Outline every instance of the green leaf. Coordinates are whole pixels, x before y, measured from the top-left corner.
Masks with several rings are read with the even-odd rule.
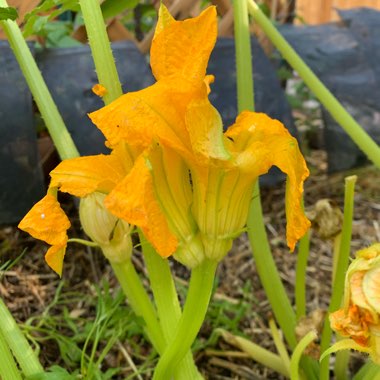
[[[13,21],[17,19],[18,17],[18,13],[16,9],[12,7],[0,7],[0,20],[11,20]]]
[[[25,17],[25,24],[23,33],[24,37],[27,37],[34,34],[39,36],[43,31],[43,25],[52,20],[56,19],[58,16],[67,11],[80,12],[80,6],[78,0],[44,0],[39,6],[35,8],[29,13]],[[47,16],[46,13],[50,13]]]
[[[69,373],[63,368],[57,365],[55,365],[50,368],[48,372],[32,375],[33,376],[28,376],[26,380],[74,380],[78,378],[76,375],[72,375]]]
[[[360,345],[351,339],[343,339],[341,340],[340,340],[334,344],[329,348],[323,352],[320,358],[320,362],[324,359],[331,354],[341,350],[353,349],[361,352],[370,353],[370,349],[366,347]]]
[[[105,0],[101,5],[103,16],[105,20],[114,17],[122,12],[127,9],[132,9],[136,7],[139,2],[139,0]]]

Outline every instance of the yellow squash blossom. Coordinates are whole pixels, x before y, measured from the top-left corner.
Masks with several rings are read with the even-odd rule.
[[[309,222],[301,209],[302,183],[309,174],[297,143],[280,122],[258,113],[244,112],[237,119],[235,124],[224,134],[220,115],[207,99],[213,77],[206,74],[207,63],[217,37],[217,21],[215,7],[209,7],[198,17],[183,21],[176,21],[162,4],[151,50],[150,61],[157,83],[143,90],[126,94],[105,107],[89,115],[94,124],[102,131],[112,152],[110,156],[83,157],[87,165],[78,166],[79,159],[64,161],[52,173],[51,188],[83,197],[95,192],[107,194],[104,201],[106,208],[117,217],[140,227],[160,255],[166,257],[175,253],[177,259],[190,267],[195,267],[206,257],[219,260],[226,254],[234,237],[242,231],[246,222],[253,186],[259,175],[266,173],[273,164],[288,175],[286,201],[288,246],[293,250],[296,242],[307,230]],[[121,146],[125,155],[119,153]]]
[[[371,358],[375,363],[380,364],[380,242],[356,253],[356,258],[350,265],[347,272],[345,282],[344,304],[342,309],[340,309],[330,315],[330,321],[332,329],[347,339],[340,340],[328,350],[326,354],[343,349],[355,349],[369,354]]]
[[[192,268],[206,257],[217,259],[223,257],[230,247],[234,237],[241,232],[246,222],[253,187],[258,176],[267,172],[272,165],[276,165],[288,175],[286,206],[288,223],[287,234],[289,247],[293,250],[296,242],[307,230],[309,223],[300,207],[304,181],[308,174],[305,162],[299,150],[297,142],[288,132],[280,122],[258,113],[244,112],[238,117],[235,124],[224,134],[220,115],[208,100],[209,84],[213,78],[206,75],[207,63],[217,35],[216,13],[213,7],[206,9],[199,17],[181,22],[175,21],[165,7],[161,6],[158,24],[151,51],[151,66],[157,81],[154,85],[141,91],[126,94],[114,102],[90,115],[93,122],[102,130],[110,146],[125,141],[144,151],[144,159],[138,163],[139,169],[131,172],[125,182],[117,187],[106,199],[106,205],[113,213],[137,225],[141,225],[141,215],[134,211],[148,208],[149,203],[159,202],[160,209],[167,217],[170,230],[178,240],[176,258]],[[133,187],[151,189],[152,184],[154,190],[147,196],[133,196]],[[158,252],[166,256],[167,252]]]

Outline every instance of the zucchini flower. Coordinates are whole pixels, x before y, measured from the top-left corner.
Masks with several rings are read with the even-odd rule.
[[[371,359],[376,363],[380,365],[380,256],[380,242],[356,253],[356,258],[350,265],[347,272],[345,282],[344,303],[343,307],[330,315],[330,322],[332,329],[346,339],[340,340],[324,353],[324,356],[330,353],[344,349],[353,349],[370,354]]]
[[[175,21],[162,4],[151,51],[151,66],[157,82],[144,90],[124,95],[109,105],[91,114],[90,118],[105,135],[110,146],[125,141],[144,152],[126,179],[105,200],[107,207],[116,215],[144,229],[144,219],[150,207],[158,203],[158,208],[165,216],[174,244],[159,253],[165,257],[173,253],[176,246],[175,258],[190,267],[196,267],[205,257],[219,261],[229,250],[233,240],[244,228],[254,185],[259,176],[267,172],[272,165],[276,165],[288,175],[286,201],[288,246],[293,250],[298,239],[303,236],[310,225],[302,210],[301,201],[304,180],[309,173],[296,141],[279,121],[274,120],[263,114],[244,111],[237,119],[235,124],[224,134],[220,115],[209,101],[208,95],[213,77],[206,74],[207,63],[217,36],[216,12],[214,7],[207,8],[199,17],[183,21]],[[136,194],[135,188],[144,190]]]
[[[97,192],[105,194],[104,205],[114,216],[140,228],[146,237],[162,257],[172,256],[193,269],[206,258],[219,261],[229,250],[233,240],[244,228],[254,185],[259,176],[267,172],[274,164],[288,175],[286,196],[287,236],[289,248],[293,250],[298,239],[304,235],[310,224],[303,212],[301,202],[304,181],[309,173],[296,141],[280,122],[263,114],[244,111],[224,134],[220,115],[208,99],[213,76],[206,74],[207,63],[217,37],[217,20],[215,7],[209,7],[197,17],[177,22],[162,4],[149,58],[157,83],[140,91],[128,93],[88,116],[106,137],[106,145],[112,150],[111,154],[79,158],[62,162],[52,173],[51,189],[66,192],[81,197]]]

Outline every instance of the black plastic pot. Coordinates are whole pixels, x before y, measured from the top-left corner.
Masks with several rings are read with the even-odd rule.
[[[359,8],[339,12],[344,23],[334,23],[317,26],[305,26],[301,27],[287,26],[281,29],[284,35],[311,68],[351,114],[376,142],[380,144],[380,130],[379,126],[380,114],[380,69],[379,65],[380,57],[380,12],[369,8]],[[335,122],[327,111],[323,107],[323,116],[325,123],[325,143],[328,156],[328,167],[330,172],[345,170],[367,163],[365,156],[342,128]]]
[[[251,38],[252,56],[252,61],[254,84],[255,110],[258,112],[264,112],[273,118],[280,119],[293,135],[297,133],[294,125],[290,107],[287,101],[283,90],[277,77],[274,66],[265,54],[263,50],[255,38]],[[208,67],[207,72],[215,76],[215,81],[211,86],[210,100],[221,113],[225,128],[233,124],[237,115],[236,69],[235,64],[235,48],[234,39],[230,38],[219,38],[212,53]]]
[[[33,114],[31,94],[12,51],[7,41],[0,41],[0,139],[1,143],[0,150],[0,224],[6,224],[18,222],[36,201],[42,197],[44,190],[42,174],[38,159],[36,132]]]

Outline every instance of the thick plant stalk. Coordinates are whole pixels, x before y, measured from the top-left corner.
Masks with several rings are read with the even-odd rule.
[[[333,285],[332,294],[329,307],[329,313],[337,310],[340,306],[344,290],[345,276],[349,262],[350,252],[350,247],[352,232],[352,225],[354,202],[354,190],[357,177],[355,176],[350,176],[345,179],[344,217],[339,255],[337,259],[337,268],[340,269],[336,273]],[[322,353],[329,347],[331,339],[332,333],[328,317],[327,315],[324,325],[322,335],[320,348]],[[320,370],[320,380],[329,380],[329,361],[326,357],[321,363]]]
[[[79,154],[71,137],[54,102],[37,65],[23,36],[21,31],[16,22],[9,20],[0,21],[0,25],[4,30],[9,42],[26,80],[51,137],[62,160],[63,159],[77,157]],[[0,7],[8,7],[6,0],[0,0]]]
[[[145,328],[146,333],[154,347],[160,354],[164,352],[166,344],[161,328],[158,322],[156,311],[147,294],[131,261],[132,260],[127,260],[121,263],[111,263],[112,267],[125,295],[130,303],[135,313],[139,316],[143,317],[146,325]]]
[[[306,348],[311,342],[317,338],[317,335],[315,331],[310,331],[302,338],[295,348],[290,362],[290,376],[291,380],[298,380],[300,379],[299,372],[299,366],[301,357],[303,353]]]
[[[21,380],[22,378],[20,373],[17,367],[17,365],[8,345],[1,331],[0,332],[0,355],[1,359],[0,364],[0,379],[5,380]]]
[[[277,321],[284,334],[286,340],[291,348],[295,347],[297,343],[295,333],[296,317],[274,262],[266,233],[262,210],[259,186],[257,182],[254,189],[247,222],[248,231],[248,235],[252,249],[257,271]],[[254,110],[253,86],[252,70],[244,61],[251,60],[250,37],[248,29],[247,5],[246,0],[234,0],[235,26],[235,43],[237,47],[236,62],[238,93],[238,111],[249,110]],[[317,378],[317,363],[308,358],[304,358],[301,362],[303,369],[310,380]],[[245,45],[246,49],[239,48],[242,39],[246,40]]]
[[[302,317],[306,315],[306,275],[307,263],[309,255],[310,241],[310,230],[302,237],[299,244],[299,248],[297,257],[296,272],[295,297],[296,307],[296,312],[297,320]]]
[[[284,333],[286,339],[293,348],[296,344],[296,339],[294,331],[296,323],[296,319],[289,300],[280,278],[273,259],[266,234],[260,198],[260,192],[258,183],[256,183],[247,222],[249,239],[251,244],[256,265],[259,276],[271,305],[277,321]],[[236,66],[237,77],[238,111],[240,112],[244,110],[254,110],[253,80],[252,76],[251,55],[250,38],[246,0],[237,0],[234,2],[235,26]]]
[[[205,317],[212,292],[213,284],[217,262],[205,259],[200,265],[192,270],[188,292],[184,308],[183,313],[177,326],[173,338],[168,344],[167,348],[157,364],[153,379],[156,380],[166,380],[171,379],[176,366],[178,365],[189,350],[199,331]]]
[[[1,298],[0,299],[0,333],[13,353],[14,356],[19,364],[22,371],[25,377],[43,373],[44,370],[32,348],[26,339]],[[3,359],[1,356],[0,364]]]
[[[168,342],[173,338],[174,328],[178,323],[182,313],[170,268],[167,259],[160,257],[142,235],[140,233],[140,239],[143,253],[149,276],[150,284],[154,297],[159,321],[166,341]],[[174,379],[191,380],[204,379],[198,371],[194,363],[191,351],[188,351],[185,356],[176,369],[174,373]]]
[[[295,69],[306,84],[324,106],[330,113],[335,120],[346,132],[358,146],[379,169],[380,167],[380,148],[376,143],[345,109],[332,93],[328,90],[289,44],[276,29],[272,23],[259,8],[255,1],[251,0],[246,0],[248,5],[249,12],[260,26],[267,36],[291,66]]]
[[[235,47],[236,65],[237,87],[237,91],[238,111],[239,113],[245,110],[249,110],[254,111],[255,106],[254,103],[254,83],[252,75],[252,68],[251,49],[248,14],[245,0],[236,0],[234,3],[234,25]]]
[[[105,104],[108,104],[122,95],[122,91],[116,67],[107,33],[105,24],[101,10],[99,0],[81,0],[79,1],[92,53],[98,78],[100,84],[106,88],[106,92],[103,98]]]

